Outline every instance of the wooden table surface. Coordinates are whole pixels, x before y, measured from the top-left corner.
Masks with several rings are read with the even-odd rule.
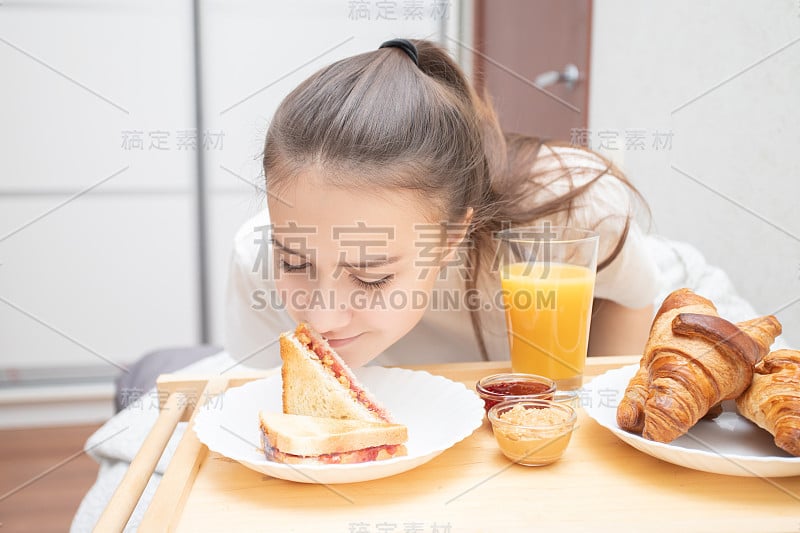
[[[436,533],[470,531],[537,531],[547,526],[570,531],[800,531],[800,477],[761,479],[710,474],[665,463],[629,447],[580,411],[577,428],[565,456],[558,462],[545,467],[525,467],[511,463],[499,452],[487,421],[469,437],[426,464],[397,476],[359,483],[327,486],[289,482],[262,475],[213,452],[202,463],[177,525],[178,532],[229,531],[290,531]],[[466,363],[418,367],[472,387],[479,377],[507,369],[504,363]],[[638,361],[637,356],[591,358],[587,366],[587,380],[609,369]]]

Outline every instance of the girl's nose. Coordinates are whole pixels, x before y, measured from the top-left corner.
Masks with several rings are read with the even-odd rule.
[[[326,291],[325,295],[320,291],[316,297],[312,295],[308,302],[308,306],[305,313],[305,319],[315,330],[321,332],[346,330],[351,318],[351,311],[344,301],[339,301],[340,294],[334,291]]]

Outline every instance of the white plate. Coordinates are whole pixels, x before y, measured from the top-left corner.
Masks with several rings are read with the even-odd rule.
[[[707,472],[737,476],[780,477],[800,475],[800,457],[794,457],[774,445],[773,436],[735,412],[735,402],[723,402],[723,414],[711,421],[701,420],[686,434],[668,444],[651,441],[620,429],[616,422],[616,405],[623,396],[630,379],[638,369],[638,364],[610,371],[594,379],[586,386],[587,395],[584,399],[584,407],[589,416],[608,429],[626,443],[643,452],[670,463]]]
[[[423,464],[470,435],[482,423],[484,412],[482,400],[462,384],[426,372],[395,368],[366,367],[354,370],[361,383],[377,397],[398,422],[407,425],[409,439],[406,444],[408,455],[381,461],[344,465],[288,465],[267,460],[260,448],[259,410],[282,412],[282,382],[279,374],[227,390],[221,398],[199,412],[193,425],[198,437],[209,449],[235,460],[247,467],[270,476],[297,482],[333,484],[358,482],[386,477],[407,471]]]

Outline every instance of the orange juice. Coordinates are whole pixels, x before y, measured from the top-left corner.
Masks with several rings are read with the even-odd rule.
[[[514,263],[502,268],[501,279],[511,353],[512,371],[542,375],[557,381],[559,388],[579,388],[585,364],[595,278],[595,272],[585,267],[560,263],[542,264]]]

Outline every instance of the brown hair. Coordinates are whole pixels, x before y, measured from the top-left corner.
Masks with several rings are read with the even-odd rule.
[[[536,138],[503,133],[487,95],[479,96],[446,50],[427,40],[413,40],[418,50],[419,67],[399,48],[383,48],[343,59],[313,74],[289,94],[277,108],[267,133],[263,161],[268,190],[276,194],[302,167],[321,166],[327,170],[326,177],[330,184],[374,194],[393,189],[414,190],[433,202],[441,217],[448,221],[462,221],[470,207],[474,210],[467,235],[469,272],[467,289],[475,289],[482,273],[481,266],[493,260],[493,233],[502,227],[525,225],[555,214],[572,212],[574,201],[606,173],[636,190],[609,161],[589,151],[581,151],[586,164],[564,165],[555,152],[549,156],[558,159],[557,172],[533,172],[543,146],[558,146]],[[567,180],[570,185],[566,193],[536,205],[521,199],[537,197],[537,192],[556,180]],[[488,358],[478,310],[471,310],[473,329],[484,360]],[[627,212],[624,230],[613,252],[597,266],[600,270],[617,256],[627,236],[631,215]],[[573,185],[573,172],[592,168],[596,175],[582,185]],[[598,159],[605,169],[596,171]]]

